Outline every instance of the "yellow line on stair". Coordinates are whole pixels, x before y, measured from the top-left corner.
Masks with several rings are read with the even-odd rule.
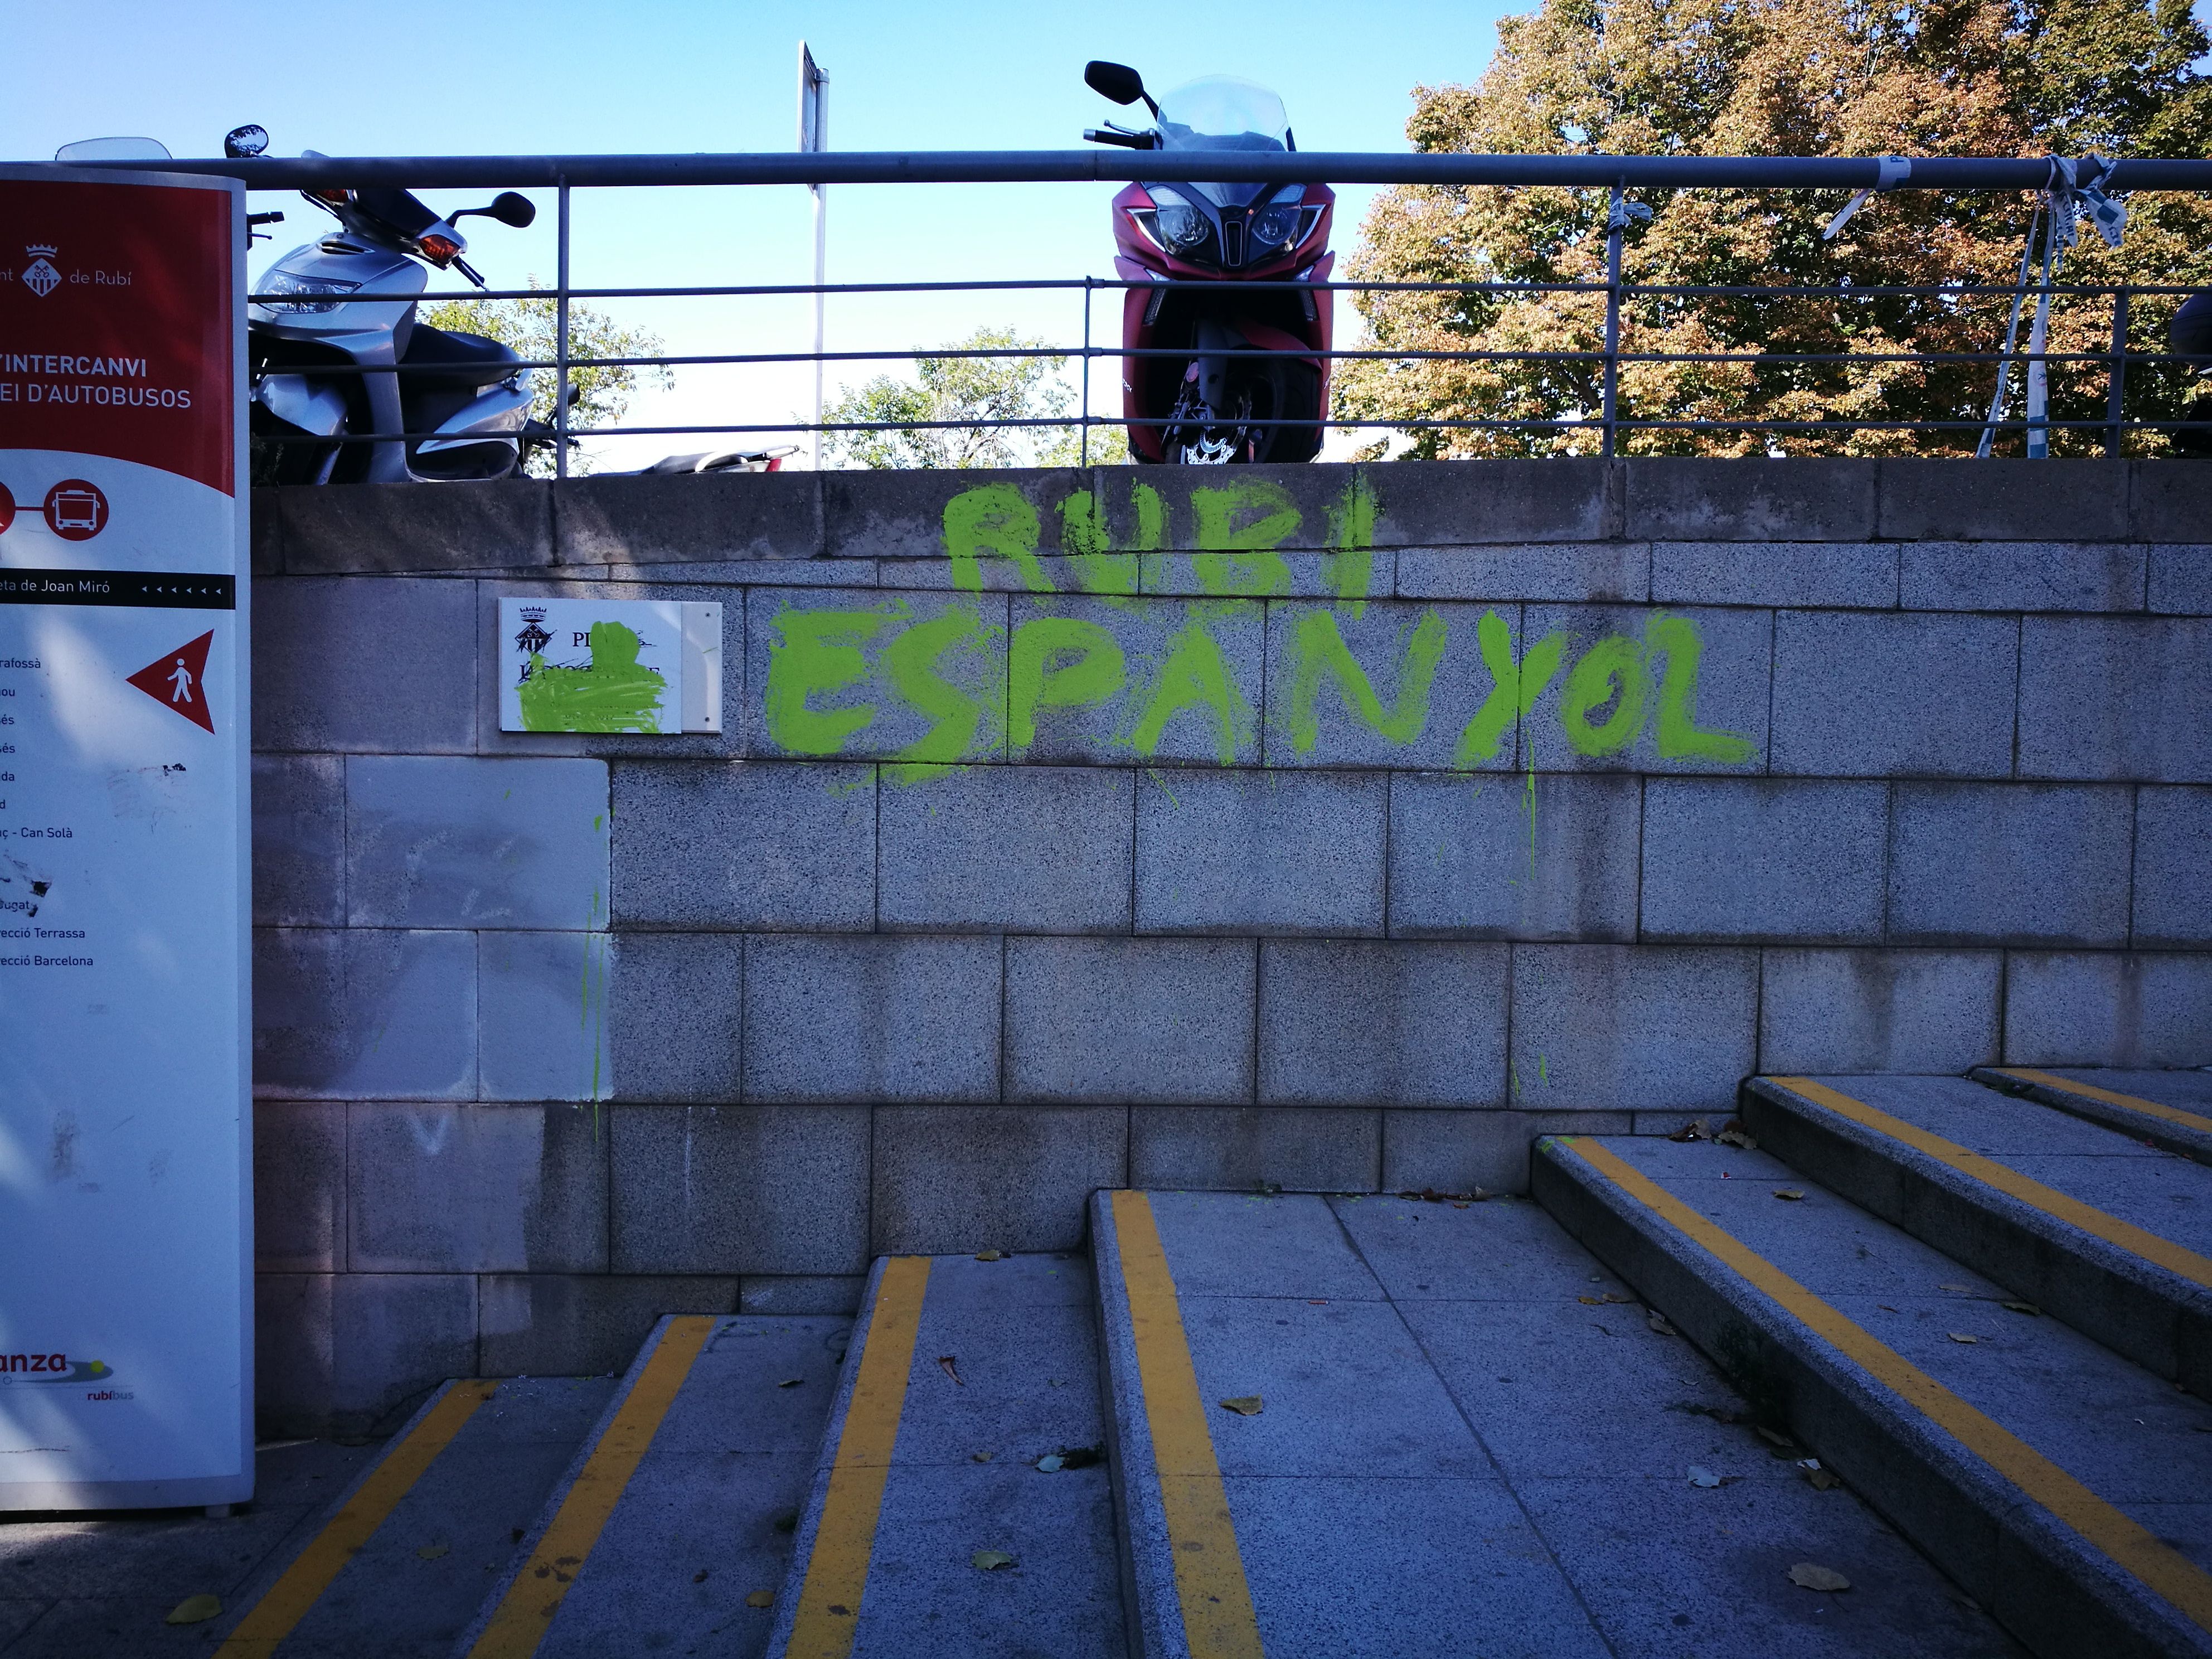
[[[1199,1392],[1176,1292],[1149,1200],[1143,1192],[1121,1190],[1110,1196],[1137,1360],[1188,1648],[1194,1659],[1262,1659],[1262,1645],[1201,1396]]]
[[[1582,1138],[1563,1137],[1556,1141],[1734,1270],[1796,1318],[1951,1436],[2027,1496],[2198,1626],[2212,1632],[2212,1577],[2006,1429],[1929,1376],[1854,1322],[1603,1146]]]
[[[391,1447],[345,1504],[234,1629],[215,1659],[268,1659],[480,1407],[497,1391],[496,1381],[468,1380],[452,1383],[404,1438]]]
[[[931,1261],[927,1255],[887,1258],[878,1286],[795,1613],[787,1659],[846,1659],[853,1648],[886,1484],[908,1383]]]
[[[2212,1133],[2212,1119],[2150,1100],[2072,1080],[2045,1072],[2022,1068],[1990,1068],[1996,1074],[2137,1112],[2201,1132]]]
[[[692,1316],[672,1319],[638,1378],[590,1454],[564,1500],[471,1651],[470,1659],[530,1659],[548,1632],[570,1585],[578,1576],[715,1324],[714,1316]]]
[[[2200,1285],[2212,1289],[2212,1260],[2029,1178],[1998,1163],[1808,1078],[1781,1077],[1766,1079],[1870,1129],[1899,1141],[1993,1188]]]

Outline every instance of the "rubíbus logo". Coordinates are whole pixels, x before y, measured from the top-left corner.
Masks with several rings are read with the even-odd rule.
[[[33,260],[21,274],[22,282],[39,297],[46,297],[62,283],[63,278],[51,260],[58,252],[58,246],[51,244],[30,244],[25,249]]]
[[[0,1388],[13,1386],[48,1386],[77,1384],[112,1377],[112,1369],[99,1359],[71,1360],[64,1352],[0,1353]]]

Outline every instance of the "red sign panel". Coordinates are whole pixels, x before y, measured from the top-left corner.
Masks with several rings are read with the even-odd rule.
[[[0,181],[0,447],[68,451],[147,465],[233,493],[233,307],[230,197],[221,191],[37,180]],[[85,519],[82,503],[64,504],[74,524]]]

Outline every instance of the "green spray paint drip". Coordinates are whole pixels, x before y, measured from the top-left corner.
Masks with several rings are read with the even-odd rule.
[[[985,624],[977,611],[957,605],[937,617],[909,626],[895,637],[881,652],[880,665],[896,696],[933,720],[928,731],[894,756],[884,775],[896,784],[920,781],[941,775],[953,764],[991,746],[999,734],[995,710],[938,673],[938,663],[955,650],[965,647],[989,653],[1005,647],[1005,629]]]
[[[1187,623],[1171,637],[1170,653],[1151,697],[1132,734],[1131,744],[1138,753],[1148,758],[1155,754],[1170,720],[1185,709],[1201,708],[1212,714],[1216,756],[1221,766],[1233,765],[1240,743],[1250,738],[1255,729],[1255,714],[1237,684],[1204,618],[1194,609]]]
[[[1318,702],[1324,676],[1334,678],[1345,711],[1390,743],[1403,746],[1416,739],[1427,722],[1431,688],[1445,649],[1448,630],[1442,617],[1433,610],[1425,611],[1401,655],[1395,674],[1397,695],[1395,707],[1386,710],[1366,674],[1344,642],[1334,611],[1316,609],[1300,617],[1291,641],[1291,680],[1286,722],[1295,752],[1310,753],[1319,741]]]
[[[592,666],[580,669],[547,665],[542,654],[533,653],[518,693],[524,728],[531,732],[657,732],[663,729],[660,709],[668,688],[663,674],[637,664],[641,642],[635,631],[617,622],[593,622],[589,631]]]
[[[947,501],[943,514],[944,541],[951,562],[953,586],[964,592],[981,592],[982,586],[979,556],[988,554],[1012,559],[1018,568],[1027,592],[1048,594],[1055,591],[1036,556],[1041,528],[1036,510],[1014,485],[993,483],[963,491]]]
[[[1089,707],[1103,702],[1121,692],[1127,679],[1126,660],[1121,646],[1109,631],[1096,623],[1074,618],[1045,617],[1025,622],[1014,629],[1009,652],[1009,736],[1014,750],[1026,750],[1035,740],[1035,714],[1039,708]]]
[[[1243,481],[1221,488],[1194,488],[1189,494],[1200,551],[1192,556],[1192,569],[1202,591],[1213,596],[1253,598],[1290,594],[1293,585],[1289,565],[1276,550],[1301,526],[1301,514],[1283,487],[1269,481]]]
[[[780,748],[799,755],[832,756],[841,752],[848,738],[873,722],[878,710],[872,703],[829,710],[812,708],[809,697],[857,685],[870,678],[868,664],[860,647],[873,640],[888,618],[884,614],[844,611],[787,609],[775,616],[763,712],[769,737]]]
[[[1158,491],[1148,485],[1134,483],[1132,487],[1131,501],[1136,520],[1136,535],[1133,550],[1140,554],[1159,550],[1165,544],[1167,516],[1164,501]]]
[[[1376,500],[1364,471],[1361,471],[1328,510],[1328,544],[1332,550],[1322,560],[1322,584],[1356,618],[1363,615],[1372,582],[1372,548]]]
[[[1698,728],[1695,717],[1695,697],[1704,642],[1695,624],[1687,618],[1656,611],[1646,619],[1644,632],[1645,663],[1654,655],[1664,657],[1665,669],[1660,682],[1655,735],[1657,755],[1662,759],[1696,758],[1736,765],[1753,758],[1757,744],[1742,733]]]
[[[1510,627],[1494,611],[1486,611],[1478,624],[1478,643],[1484,663],[1492,680],[1492,690],[1462,731],[1453,763],[1462,770],[1497,757],[1505,732],[1518,726],[1558,672],[1567,639],[1562,631],[1550,633],[1516,659]]]

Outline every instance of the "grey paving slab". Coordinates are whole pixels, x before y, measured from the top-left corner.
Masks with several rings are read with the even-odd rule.
[[[1978,1153],[2008,1162],[2022,1156],[2160,1160],[2160,1154],[2139,1141],[2032,1100],[2010,1097],[1958,1077],[1828,1076],[1815,1079],[1870,1106]]]
[[[2212,1108],[2212,1066],[2175,1070],[2155,1070],[2118,1068],[2051,1068],[2054,1075],[2188,1110]]]
[[[2019,623],[2014,618],[1946,613],[1896,614],[1785,611],[1774,622],[1772,770],[1801,775],[2004,777],[2012,775],[2016,685],[2021,654]]]
[[[615,1391],[612,1376],[508,1378],[471,1418],[320,1596],[282,1645],[286,1658],[352,1659],[370,1651],[442,1657],[481,1606],[487,1587],[511,1560],[516,1531],[527,1529]],[[237,1604],[240,1615],[259,1595],[251,1591]],[[288,1560],[271,1563],[270,1583]],[[303,1545],[317,1528],[310,1526],[299,1537]],[[222,1634],[234,1621],[227,1620],[213,1627]]]
[[[614,1272],[817,1275],[856,1275],[866,1267],[871,1127],[869,1109],[860,1105],[624,1105],[606,1113],[611,1187],[608,1246]],[[745,1309],[749,1312],[822,1312],[822,1309]]]
[[[591,1111],[564,1104],[465,1104],[358,1103],[349,1108],[349,1266],[358,1273],[603,1272],[607,1267],[607,1152],[605,1129]]]
[[[258,1271],[331,1273],[345,1267],[349,1236],[346,1213],[348,1104],[337,1102],[283,1102],[270,1100],[255,1102],[252,1116],[254,1259]]]
[[[707,1643],[717,1652],[750,1656],[765,1651],[771,1618],[744,1602],[752,1591],[777,1589],[787,1569],[792,1540],[775,1523],[801,1503],[851,1326],[844,1319],[751,1316],[722,1320],[702,1350],[595,1545],[580,1568],[538,1653],[545,1659],[621,1651],[681,1650]],[[556,1491],[545,1510],[549,1516],[566,1492]]]
[[[1633,1115],[1628,1111],[1534,1112],[1509,1109],[1455,1109],[1419,1108],[1383,1112],[1383,1158],[1379,1191],[1392,1193],[1427,1189],[1447,1193],[1524,1194],[1528,1188],[1530,1147],[1544,1134],[1633,1133]]]
[[[1393,941],[1266,940],[1260,945],[1259,1100],[1264,1104],[1497,1105],[1505,1102],[1509,954],[1500,944]]]
[[[991,937],[856,937],[762,934],[748,938],[744,984],[744,1094],[750,1101],[980,1100],[998,1097],[1002,943]]]
[[[2212,943],[2212,884],[2203,876],[2212,866],[2212,788],[2142,787],[2136,791],[2130,942],[2139,946],[2200,946]]]
[[[1731,1481],[1718,1489],[1693,1488],[1679,1474],[1639,1480],[1580,1478],[1516,1481],[1527,1512],[1556,1553],[1583,1602],[1620,1659],[1704,1659],[1711,1655],[1804,1656],[1806,1659],[1944,1659],[2021,1655],[2023,1651],[1873,1511],[1839,1489],[1817,1494],[1802,1481]],[[1842,1571],[1853,1586],[1847,1595],[1820,1595],[1794,1584],[1789,1569],[1808,1560]]]
[[[1917,541],[1901,543],[1901,604],[1908,610],[2021,611],[2139,611],[2143,608],[2148,548],[2140,544],[2074,542]]]
[[[1367,1267],[1409,1320],[1416,1305],[1430,1301],[1556,1304],[1586,1295],[1601,1298],[1628,1294],[1626,1285],[1566,1237],[1543,1209],[1527,1200],[1492,1200],[1465,1207],[1382,1194],[1336,1196],[1328,1201]]]
[[[477,1370],[488,1375],[618,1374],[635,1356],[662,1316],[673,1314],[718,1315],[737,1310],[738,1279],[731,1276],[540,1273],[487,1274],[477,1280],[480,1302]]]
[[[620,763],[613,768],[612,903],[618,924],[624,927],[869,931],[875,923],[877,769],[871,764],[823,761],[788,763],[762,762],[694,764]]]
[[[618,1085],[607,1020],[621,955],[616,936],[604,932],[483,932],[477,933],[477,1022],[479,1095],[489,1100],[603,1101],[612,1098]]]
[[[1658,542],[1651,549],[1651,599],[1657,604],[1888,609],[1897,604],[1900,544],[1890,542]]]
[[[1888,853],[1887,926],[1890,938],[1900,943],[2114,945],[2127,943],[2136,804],[2130,788],[1983,784],[1899,783],[1894,789]]]
[[[1137,781],[1135,924],[1139,932],[1347,935],[1379,935],[1384,928],[1386,778],[1378,772],[1197,770],[1146,768]]]
[[[1276,1189],[1295,1192],[1369,1190],[1377,1184],[1383,1114],[1376,1109],[1286,1106],[1228,1107],[1132,1106],[1129,1115],[1129,1182],[1134,1185],[1239,1191]]]
[[[1134,773],[1122,768],[1024,766],[957,767],[908,784],[886,782],[878,805],[878,923],[883,929],[939,932],[1013,930],[1031,933],[1127,933],[1132,915]]]
[[[476,747],[477,726],[476,583],[428,579],[286,579],[261,582],[253,594],[252,741],[256,751],[468,753]],[[331,641],[349,636],[380,640],[386,648],[369,653],[332,651]]]
[[[2021,776],[2184,783],[2212,781],[2212,619],[2028,617],[2021,622],[2018,770]]]
[[[1165,1192],[1151,1194],[1151,1207],[1180,1293],[1185,1296],[1322,1297],[1333,1300],[1380,1300],[1382,1289],[1346,1237],[1326,1200],[1314,1196]]]
[[[2212,1063],[2212,953],[2036,952],[2019,951],[2008,955],[2003,1062],[2016,1066],[2194,1066]]]
[[[263,928],[254,933],[253,1067],[257,1092],[288,1097],[470,1098],[477,1093],[477,936],[467,932]]]
[[[1999,999],[2003,956],[1998,951],[1769,949],[1762,953],[1759,1008],[1759,1069],[1772,1073],[1961,1073],[2000,1052]]]
[[[1429,1476],[1383,1481],[1346,1478],[1246,1478],[1224,1480],[1266,1651],[1278,1655],[1395,1659],[1406,1652],[1409,1631],[1424,1650],[1542,1656],[1542,1659],[1595,1659],[1608,1651],[1543,1539],[1512,1493],[1498,1481]]]
[[[1595,774],[1523,774],[1516,778],[1394,771],[1390,778],[1389,930],[1393,937],[1456,937],[1627,942],[1636,936],[1643,784],[1637,776]]]
[[[1779,465],[1729,465],[1714,458],[1641,457],[1615,464],[1626,486],[1624,507],[1628,533],[1687,539],[1702,536],[1759,544],[1785,534],[1838,540],[1864,540],[1875,534],[1880,463],[1862,458],[1787,461]]]
[[[609,799],[605,763],[591,759],[356,755],[345,763],[348,925],[358,927],[580,928],[605,925],[609,890]]]
[[[2212,612],[2212,548],[2200,544],[2154,545],[2149,550],[2147,609],[2155,612],[2203,615]]]
[[[1189,1103],[1248,1103],[1254,1097],[1256,947],[1249,939],[1191,940],[1018,938],[1006,944],[1006,1096],[1012,1100]]]
[[[661,933],[633,931],[619,935],[622,969],[607,991],[610,1030],[607,1050],[623,1100],[729,1103],[741,1097],[744,935],[730,933]]]
[[[1644,542],[1621,540],[1400,549],[1396,556],[1396,596],[1401,599],[1430,599],[1643,603],[1650,593],[1651,547]]]
[[[256,755],[252,761],[252,919],[256,926],[341,927],[344,917],[344,757],[337,756]]]
[[[875,1254],[911,1254],[990,1249],[1053,1251],[1073,1249],[1082,1242],[1084,1202],[1091,1193],[1123,1182],[1128,1158],[1128,1111],[1119,1106],[880,1105],[875,1109],[871,1168],[870,1250]]]
[[[1510,1078],[1514,1105],[1534,1109],[1637,1109],[1725,1113],[1753,1060],[1759,952],[1727,947],[1515,945]]]
[[[1873,942],[1881,935],[1884,846],[1889,829],[1889,787],[1878,782],[1764,779],[1698,780],[1655,779],[1644,789],[1640,910],[1643,937],[1655,940],[1705,939],[1813,943]]]

